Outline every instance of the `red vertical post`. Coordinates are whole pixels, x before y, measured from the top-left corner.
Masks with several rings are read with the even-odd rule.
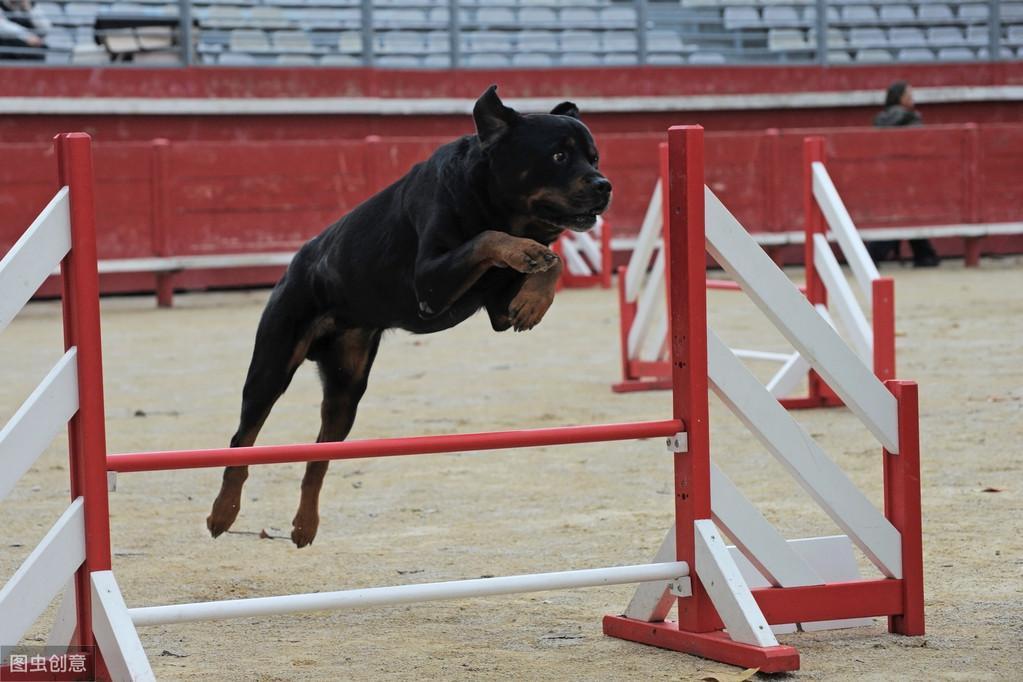
[[[167,139],[159,138],[151,142],[151,183],[152,219],[151,250],[156,257],[165,257],[170,255],[170,233],[167,217],[168,206],[166,201],[167,185],[167,159],[170,143]],[[157,303],[159,307],[173,307],[173,273],[160,271],[155,274]]]
[[[824,137],[804,137],[803,149],[804,161],[803,195],[804,207],[804,250],[805,290],[808,301],[813,305],[821,304],[825,306],[827,302],[826,289],[814,265],[814,234],[826,234],[825,220],[813,194],[813,164],[817,162],[823,163],[825,159]],[[808,376],[809,399],[825,404],[826,400],[823,381],[815,371],[810,370]]]
[[[896,378],[894,279],[887,277],[882,277],[872,282],[873,368],[875,374],[880,380],[885,381]]]
[[[71,465],[71,497],[84,497],[84,517],[86,541],[86,559],[76,574],[78,644],[85,646],[93,645],[90,574],[94,571],[109,570],[111,566],[106,467],[106,451],[102,371],[93,172],[90,137],[82,132],[58,135],[54,141],[58,162],[58,186],[68,186],[70,191],[71,250],[61,264],[62,274],[65,348],[76,347],[79,400],[79,409],[69,423],[69,446]]]
[[[670,182],[669,157],[669,143],[661,142],[658,146],[658,163],[662,194],[662,248],[665,260],[664,274],[666,295],[665,300],[669,339],[670,339],[672,319],[671,308],[671,276],[672,264],[670,246],[670,236],[671,228],[669,186]],[[670,378],[670,369],[666,378]]]
[[[612,226],[611,221],[605,218],[603,222],[601,236],[601,258],[600,281],[601,287],[606,289],[611,287],[612,283],[612,275],[613,259],[611,239],[612,231]]]
[[[899,454],[884,451],[884,475],[885,515],[901,535],[903,594],[903,609],[901,614],[888,617],[889,632],[907,635],[923,635],[925,630],[923,578],[921,500],[918,388],[916,382],[890,380],[886,384],[898,402]]]
[[[674,126],[669,129],[668,181],[664,188],[668,198],[669,210],[665,227],[667,263],[671,264],[668,282],[673,416],[684,423],[688,437],[688,452],[674,454],[676,533],[677,560],[687,561],[695,577],[695,520],[711,518],[706,295],[706,253],[704,223],[705,209],[703,128],[699,126]],[[678,599],[678,626],[681,631],[706,632],[717,629],[718,620],[710,599],[699,579],[692,579],[692,596]]]

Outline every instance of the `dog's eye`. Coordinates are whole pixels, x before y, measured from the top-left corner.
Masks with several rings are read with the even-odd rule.
[[[562,151],[558,151],[553,155],[553,159],[555,163],[562,164],[566,162],[568,158],[568,154]]]

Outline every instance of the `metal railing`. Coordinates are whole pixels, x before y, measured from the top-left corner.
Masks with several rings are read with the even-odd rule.
[[[50,0],[6,14],[7,19],[45,42],[36,46],[0,29],[0,61],[21,64],[42,63],[59,64],[153,63],[175,64],[376,66],[386,68],[470,68],[714,64],[816,64],[1023,59],[1023,1],[971,0],[880,2],[876,0],[797,0],[752,4],[745,0],[552,0],[547,4],[517,0],[206,0],[179,0],[176,7],[157,0],[93,4]]]

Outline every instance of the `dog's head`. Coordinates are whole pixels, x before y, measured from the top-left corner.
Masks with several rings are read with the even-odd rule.
[[[496,86],[491,86],[476,102],[473,114],[480,146],[488,160],[494,182],[503,199],[515,213],[557,228],[584,231],[594,226],[597,216],[608,208],[611,198],[612,185],[598,170],[599,155],[589,130],[579,119],[579,110],[572,102],[562,102],[548,114],[523,115],[504,105],[496,93]]]

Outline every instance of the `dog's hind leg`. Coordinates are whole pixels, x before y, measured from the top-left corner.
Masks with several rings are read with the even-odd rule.
[[[321,428],[316,442],[342,441],[347,437],[354,423],[358,404],[366,389],[370,370],[380,343],[382,330],[351,329],[338,332],[329,342],[325,338],[310,350],[309,357],[317,362],[323,387],[323,398],[321,406]],[[300,504],[293,520],[292,540],[298,548],[312,543],[318,528],[318,499],[323,480],[329,464],[328,460],[308,462],[301,488]]]
[[[291,304],[278,288],[273,293],[261,318],[256,336],[253,354],[243,390],[241,413],[239,426],[230,443],[231,447],[248,447],[254,444],[259,432],[275,403],[288,387],[295,372],[305,358],[311,344],[322,330],[322,323],[297,318]],[[248,466],[227,466],[224,471],[221,487],[206,521],[208,529],[213,537],[219,536],[230,528],[239,513],[242,489],[248,475]]]

